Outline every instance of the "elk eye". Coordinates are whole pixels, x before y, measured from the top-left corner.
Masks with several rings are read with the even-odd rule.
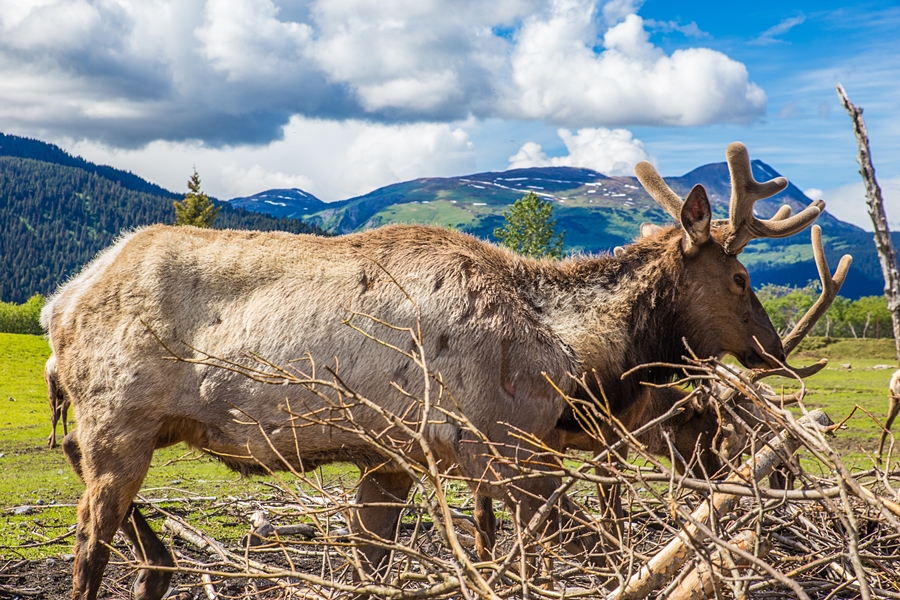
[[[739,287],[743,290],[746,286],[746,282],[745,278],[741,275],[738,274],[733,277],[734,281],[738,287]]]

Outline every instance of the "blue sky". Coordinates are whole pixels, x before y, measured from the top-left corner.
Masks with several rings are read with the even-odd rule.
[[[824,198],[835,215],[869,229],[850,122],[833,89],[842,82],[854,104],[864,107],[877,173],[884,189],[890,221],[900,226],[900,7],[896,2],[757,2],[740,4],[646,0],[517,0],[437,2],[406,0],[374,3],[368,0],[0,0],[0,131],[52,141],[87,159],[127,169],[174,190],[181,190],[195,165],[209,192],[225,199],[274,187],[300,187],[326,200],[345,198],[405,179],[550,164],[587,167],[611,174],[628,174],[637,160],[651,159],[665,175],[680,175],[702,164],[721,160],[728,142],[739,140],[800,187]]]

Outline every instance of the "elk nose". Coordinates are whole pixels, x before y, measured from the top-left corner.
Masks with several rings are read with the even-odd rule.
[[[786,361],[786,355],[780,341],[777,347],[772,349],[763,355],[763,361],[771,368],[780,368],[782,364]]]
[[[783,345],[781,343],[779,339],[777,346],[770,348],[767,353],[776,360],[782,362],[786,359],[786,355],[784,351]]]

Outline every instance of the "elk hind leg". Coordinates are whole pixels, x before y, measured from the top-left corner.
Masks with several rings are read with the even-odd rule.
[[[359,484],[356,501],[357,507],[354,512],[352,520],[352,531],[357,536],[374,540],[394,540],[398,524],[403,508],[400,504],[405,502],[413,483],[412,479],[405,473],[387,471],[383,468],[365,473]],[[388,549],[380,545],[367,545],[363,544],[360,548],[361,566],[366,573],[378,576],[383,575],[387,568]]]
[[[66,396],[63,396],[62,404],[60,410],[60,419],[62,424],[64,436],[68,435],[67,418],[68,411],[70,406],[70,402]],[[55,436],[55,425],[54,427],[54,438]]]
[[[900,410],[900,396],[891,394],[889,401],[889,408],[884,430],[882,431],[879,444],[878,455],[880,458],[883,454],[884,446],[892,425]]]
[[[476,533],[475,538],[475,544],[476,552],[480,560],[485,561],[491,560],[493,556],[493,551],[496,541],[496,532],[497,526],[496,517],[493,508],[493,500],[489,496],[476,492],[475,499],[474,517]]]
[[[47,441],[50,448],[54,448],[57,446],[56,437],[57,425],[60,418],[63,398],[60,393],[56,377],[55,362],[48,361],[45,371],[45,379],[48,390],[48,401],[51,411],[51,431]]]

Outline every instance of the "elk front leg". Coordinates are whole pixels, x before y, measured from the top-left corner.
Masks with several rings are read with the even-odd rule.
[[[360,482],[356,500],[357,507],[354,511],[352,522],[352,532],[357,536],[374,540],[392,541],[396,538],[397,525],[403,509],[400,505],[405,502],[413,483],[412,479],[405,473],[385,471],[383,468],[364,474]],[[383,575],[387,570],[387,558],[389,551],[381,546],[363,544],[359,549],[360,561],[364,571],[377,577]]]
[[[111,473],[106,464],[107,460],[87,462],[82,461],[86,484],[86,489],[79,503],[73,574],[73,600],[95,600],[98,594],[103,573],[109,560],[109,547],[117,530],[121,527],[130,510],[132,500],[139,490],[146,470],[144,463],[149,467],[150,453],[145,457],[140,457],[141,470],[125,475]],[[160,593],[156,584],[147,589],[147,593],[136,597],[140,600],[159,600],[167,589],[167,584]],[[144,524],[147,532],[155,539],[155,534]],[[163,578],[168,579],[171,574],[164,574]]]
[[[95,459],[91,465],[86,464],[77,436],[75,432],[65,435],[62,443],[63,451],[79,478],[86,482],[86,490],[78,506],[78,527],[76,533],[73,595],[74,599],[95,599],[98,593],[101,577],[109,558],[108,546],[116,530],[120,528],[132,544],[139,560],[149,565],[174,567],[174,561],[166,548],[131,501],[140,486],[152,455],[152,446],[149,454],[131,456],[124,452],[126,458],[135,458],[142,467],[136,470],[118,470],[111,468],[122,464],[123,457],[107,452],[100,452],[100,460]],[[159,600],[168,590],[172,573],[141,569],[133,588],[133,599],[138,600]],[[118,451],[127,448],[128,444],[123,442]]]

